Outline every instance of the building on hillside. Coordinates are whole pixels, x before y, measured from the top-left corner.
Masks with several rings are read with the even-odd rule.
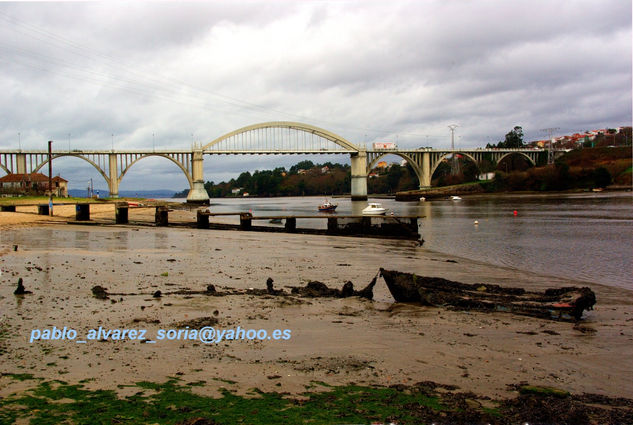
[[[41,173],[19,174],[15,173],[11,173],[0,178],[0,192],[4,194],[25,195],[46,195],[49,191],[49,178]],[[67,185],[68,181],[58,176],[56,176],[51,179],[53,195],[59,197],[68,197],[68,189]]]

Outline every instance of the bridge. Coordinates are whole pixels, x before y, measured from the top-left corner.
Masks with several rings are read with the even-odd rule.
[[[25,174],[39,171],[50,161],[63,157],[74,157],[84,160],[97,169],[108,185],[111,197],[118,197],[120,182],[131,167],[144,158],[161,157],[170,161],[180,168],[187,178],[190,187],[187,202],[207,203],[209,198],[204,186],[203,163],[204,155],[267,155],[334,154],[349,155],[351,163],[351,200],[367,200],[367,176],[379,161],[387,155],[396,155],[406,160],[417,174],[420,189],[430,187],[433,173],[444,159],[456,153],[465,156],[479,166],[484,159],[498,163],[510,155],[517,154],[526,158],[532,165],[536,165],[544,151],[532,149],[434,149],[430,148],[412,149],[370,149],[353,143],[327,130],[306,124],[293,122],[266,122],[241,128],[226,134],[204,145],[194,144],[191,149],[175,150],[53,150],[49,159],[49,152],[44,150],[0,150],[0,168],[8,174],[12,173]]]

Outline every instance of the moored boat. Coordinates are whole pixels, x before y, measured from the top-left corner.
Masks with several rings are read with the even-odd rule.
[[[395,300],[399,302],[418,302],[423,305],[434,306],[449,306],[459,309],[485,311],[498,311],[549,319],[569,321],[580,320],[584,310],[592,310],[596,300],[595,295],[590,288],[567,287],[548,289],[543,292],[530,292],[520,288],[511,288],[488,284],[467,284],[436,277],[426,277],[408,273],[381,269],[380,272]]]
[[[368,206],[362,210],[362,214],[365,215],[383,215],[386,213],[386,209],[382,207],[382,204],[378,203],[368,203]]]
[[[328,200],[327,199],[324,203],[318,206],[318,210],[321,212],[334,212],[338,205],[332,203]]]

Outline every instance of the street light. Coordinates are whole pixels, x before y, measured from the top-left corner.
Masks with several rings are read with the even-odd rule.
[[[48,142],[48,164],[49,174],[48,179],[49,185],[48,183],[49,195],[49,215],[53,217],[53,203],[52,199],[53,195],[52,178],[52,143],[53,143],[50,139]]]
[[[454,146],[454,134],[455,128],[459,126],[455,124],[453,124],[448,126],[451,132],[451,150],[453,151],[452,156],[452,160],[451,173],[452,175],[456,175],[458,173],[458,169],[457,158],[454,151],[455,147]]]

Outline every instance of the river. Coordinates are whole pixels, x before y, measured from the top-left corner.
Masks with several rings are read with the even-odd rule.
[[[633,251],[633,199],[630,192],[607,193],[594,193],[529,195],[525,194],[479,195],[465,197],[460,201],[438,200],[419,202],[397,202],[391,199],[369,199],[380,203],[397,215],[423,215],[421,231],[425,249],[482,262],[547,275],[632,289]],[[318,214],[315,207],[323,201],[323,197],[285,197],[281,198],[228,198],[211,200],[211,210],[215,212],[250,211],[256,216]],[[366,202],[352,202],[346,198],[336,198],[333,202],[338,203],[337,214],[359,214]],[[298,221],[298,227],[326,227],[326,220]]]

